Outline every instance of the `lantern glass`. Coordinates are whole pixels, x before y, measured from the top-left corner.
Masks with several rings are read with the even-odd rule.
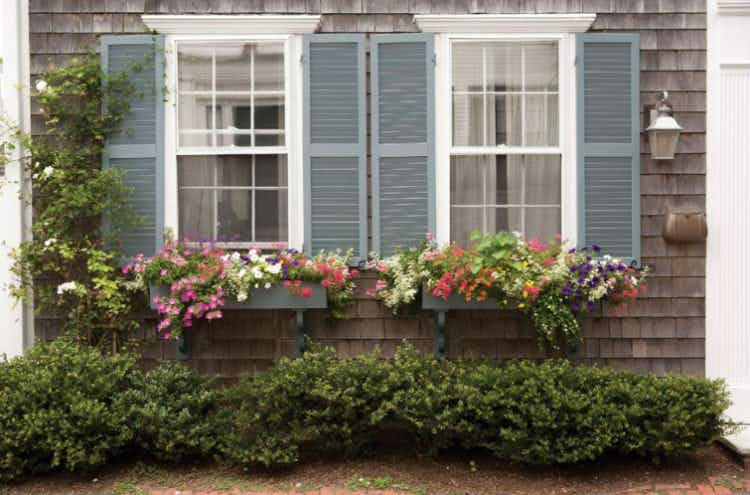
[[[649,132],[649,142],[652,158],[658,160],[670,160],[674,158],[680,131],[675,129],[651,129]]]

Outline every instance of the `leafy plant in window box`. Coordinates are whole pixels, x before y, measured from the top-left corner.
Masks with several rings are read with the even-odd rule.
[[[504,232],[490,235],[473,232],[471,237],[474,242],[470,248],[462,248],[454,244],[438,246],[430,236],[417,247],[405,250],[386,260],[375,258],[369,264],[380,274],[374,294],[392,311],[397,312],[401,306],[412,303],[423,287],[427,297],[435,297],[446,300],[453,295],[460,295],[466,302],[496,300],[499,308],[515,308],[529,315],[538,333],[540,345],[546,344],[557,350],[560,340],[574,342],[580,340],[580,327],[579,316],[595,308],[598,303],[605,303],[616,308],[635,299],[645,288],[646,269],[638,270],[611,256],[601,254],[598,246],[593,246],[591,250],[577,249],[558,239],[545,243],[537,239],[525,241],[520,234]]]
[[[359,272],[349,267],[350,253],[322,253],[311,257],[292,249],[280,249],[266,254],[252,247],[246,253],[230,252],[211,244],[193,246],[187,240],[179,241],[169,240],[155,257],[137,256],[134,262],[123,267],[123,273],[134,275],[136,285],[142,290],[150,292],[152,305],[159,313],[161,320],[157,327],[159,334],[166,339],[180,336],[185,328],[191,327],[196,319],[210,320],[223,318],[222,310],[231,306],[240,307],[261,291],[276,290],[283,287],[290,294],[304,299],[312,297],[316,290],[325,290],[327,294],[328,308],[334,318],[344,318],[352,299],[355,285],[353,280]]]

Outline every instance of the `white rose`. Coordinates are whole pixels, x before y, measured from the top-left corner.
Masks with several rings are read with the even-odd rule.
[[[46,81],[40,79],[40,80],[37,81],[35,86],[37,91],[39,92],[43,92],[47,87],[48,85]]]
[[[59,285],[58,284],[57,290],[57,294],[60,295],[64,294],[65,292],[72,291],[76,289],[77,285],[75,281],[70,281],[72,282],[66,282]]]

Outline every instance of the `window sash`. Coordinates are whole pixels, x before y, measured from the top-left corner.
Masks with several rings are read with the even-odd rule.
[[[562,118],[563,102],[561,97],[564,85],[563,76],[563,41],[560,37],[496,36],[486,36],[473,37],[455,36],[448,39],[447,53],[450,63],[447,72],[447,85],[451,118],[449,121],[450,155],[459,154],[463,155],[474,154],[520,154],[539,153],[560,154],[564,137]],[[556,46],[557,64],[557,90],[526,90],[525,50],[521,50],[521,90],[506,90],[500,91],[488,90],[487,65],[486,53],[481,43],[499,42],[523,44],[523,43],[536,42],[554,42]],[[494,96],[517,95],[521,98],[521,145],[487,145],[488,118],[486,109],[488,95]],[[557,96],[557,146],[529,146],[525,144],[527,136],[526,115],[526,96],[547,95]],[[454,125],[455,113],[454,96],[473,96],[482,96],[482,141],[485,145],[455,145],[455,132]],[[482,75],[481,90],[454,90],[454,46],[461,43],[466,44],[476,43],[478,49],[482,50]],[[467,136],[471,129],[466,129]]]
[[[176,98],[174,108],[174,122],[173,129],[176,155],[267,154],[288,154],[289,149],[291,109],[290,96],[291,87],[288,67],[291,48],[289,37],[270,36],[272,37],[256,37],[221,39],[205,38],[187,38],[174,41],[174,76],[173,85]],[[255,84],[254,49],[251,53],[250,75],[249,80],[250,86],[249,90],[216,90],[216,55],[214,54],[211,64],[212,90],[193,90],[181,91],[179,85],[179,54],[180,46],[194,46],[199,43],[205,43],[211,46],[247,44],[259,45],[264,44],[274,44],[282,46],[282,68],[284,90],[255,90]],[[222,96],[248,96],[250,104],[250,129],[216,129],[216,100]],[[190,128],[181,128],[179,121],[180,96],[206,96],[212,98],[212,129]],[[254,100],[256,96],[283,96],[284,110],[283,109],[284,129],[255,129],[255,104]],[[284,135],[284,145],[274,146],[219,146],[216,139],[220,135],[250,135],[253,143],[257,135]],[[181,134],[211,136],[212,146],[181,146]]]

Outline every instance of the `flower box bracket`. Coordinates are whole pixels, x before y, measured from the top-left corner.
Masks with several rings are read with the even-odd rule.
[[[447,317],[447,312],[454,309],[465,310],[493,310],[497,311],[499,307],[499,301],[491,298],[484,301],[477,301],[473,300],[467,302],[463,296],[456,294],[452,294],[446,300],[435,296],[430,291],[422,288],[422,309],[433,310],[434,316],[434,323],[433,350],[435,357],[441,359],[446,357],[447,351],[446,323]]]
[[[303,282],[299,289],[309,287],[312,291],[309,297],[303,297],[297,294],[290,293],[289,289],[280,285],[273,286],[268,289],[252,289],[247,299],[241,302],[228,298],[222,309],[231,310],[292,310],[295,314],[295,346],[297,356],[301,356],[305,351],[306,346],[305,311],[309,309],[327,309],[327,294],[325,289],[318,284]],[[179,338],[176,358],[182,361],[190,359],[192,350],[190,329],[185,328]],[[155,296],[169,296],[169,290],[168,286],[149,286],[149,302],[152,309],[156,309]]]

